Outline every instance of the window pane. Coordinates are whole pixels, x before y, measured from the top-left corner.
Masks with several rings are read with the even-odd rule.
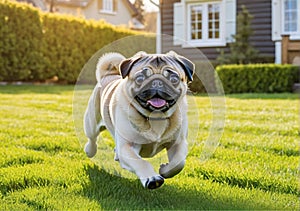
[[[220,4],[214,4],[214,9],[215,13],[219,13],[220,11]]]
[[[286,23],[285,26],[285,31],[288,32],[293,32],[297,31],[297,24],[293,22],[289,22],[291,23]]]
[[[211,39],[220,39],[220,16],[221,8],[220,3],[209,3],[207,0],[206,2],[195,4],[191,4],[188,6],[189,10],[190,29],[189,34],[189,38],[192,40],[197,40],[208,41]]]
[[[297,17],[297,12],[295,11],[291,11],[289,12],[285,12],[285,20],[288,21],[296,21]]]
[[[202,23],[200,22],[198,22],[197,28],[200,29],[202,29]]]
[[[219,25],[220,19],[219,21],[220,15],[220,8],[219,4],[209,4],[208,7],[208,39],[214,39],[219,38],[219,31],[220,23]]]
[[[191,7],[192,13],[196,14],[201,13],[202,13],[202,6],[196,5],[195,5]]]
[[[208,8],[209,13],[215,13],[220,12],[220,5],[218,4],[210,4],[209,3]]]
[[[219,23],[219,21],[216,21],[215,23],[215,27],[218,31],[220,29],[219,26],[220,28]]]
[[[193,40],[196,39],[196,35],[195,32],[192,32],[191,36],[191,40],[192,38]]]
[[[198,33],[198,37],[196,38],[201,39],[202,39],[202,31],[199,31]]]
[[[191,18],[190,16],[191,22],[191,30],[192,28],[191,36],[190,34],[192,40],[201,39],[202,39],[202,16],[203,12],[202,11],[203,7],[198,5],[193,5],[190,7],[191,13]]]
[[[196,15],[194,14],[197,14],[193,11],[191,14],[191,21],[195,21],[196,19]]]
[[[297,0],[284,0],[284,32],[296,32],[297,30],[297,24],[299,20],[298,19],[299,12],[297,9]]]
[[[196,23],[192,23],[191,28],[192,30],[196,30],[197,28],[195,24]]]
[[[284,5],[285,5],[285,9],[296,9],[297,7],[297,0],[285,0]]]
[[[198,21],[202,21],[202,13],[198,13],[197,19]]]

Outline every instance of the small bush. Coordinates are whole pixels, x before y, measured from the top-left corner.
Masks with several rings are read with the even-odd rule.
[[[225,93],[262,93],[285,92],[291,92],[294,83],[297,82],[299,75],[299,67],[290,65],[264,64],[251,64],[247,65],[229,65],[217,66],[216,70],[220,79],[222,82]]]
[[[220,54],[217,59],[220,65],[221,64],[246,64],[253,63],[258,60],[264,60],[264,58],[259,58],[262,56],[258,56],[259,51],[253,47],[250,41],[251,36],[253,35],[254,31],[251,26],[251,22],[253,17],[249,12],[245,5],[241,5],[241,10],[238,14],[237,19],[237,30],[236,34],[231,37],[235,40],[235,41],[229,44],[230,49],[230,53],[229,54],[225,54],[223,50],[220,50]]]

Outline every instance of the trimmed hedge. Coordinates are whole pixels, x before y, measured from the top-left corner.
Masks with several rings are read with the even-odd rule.
[[[39,71],[44,68],[43,57],[41,51],[40,41],[42,40],[42,27],[38,10],[30,7],[24,4],[19,4],[9,1],[5,1],[1,0],[0,3],[0,80],[6,80],[10,81],[14,79],[19,80],[27,80],[34,79],[39,75]]]
[[[213,66],[211,66],[209,62],[194,62],[196,71],[193,77],[193,81],[189,84],[189,88],[192,92],[197,93],[210,93],[208,94],[216,93],[217,91],[215,83],[215,72]]]
[[[299,67],[291,65],[267,64],[251,64],[247,65],[228,65],[218,66],[216,70],[219,77],[222,82],[225,93],[262,93],[285,92],[291,92],[293,88],[293,84],[299,81]]]
[[[125,28],[116,27],[101,21],[86,20],[72,16],[49,13],[44,13],[33,7],[27,4],[4,0],[0,0],[0,80],[5,81],[26,81],[45,80],[57,76],[60,81],[64,81],[68,83],[75,83],[78,76],[84,65],[92,55],[100,49],[118,39],[129,36],[138,35],[144,36],[144,42],[139,43],[139,47],[149,52],[155,52],[155,37],[150,35],[144,35],[140,32],[133,31]],[[127,48],[129,53],[133,54],[136,52],[131,52],[131,48]],[[135,42],[130,44],[137,45]]]

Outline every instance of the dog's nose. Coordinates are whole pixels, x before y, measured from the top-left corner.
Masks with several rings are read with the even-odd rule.
[[[163,86],[163,82],[160,80],[153,80],[152,83],[152,88],[162,88]]]

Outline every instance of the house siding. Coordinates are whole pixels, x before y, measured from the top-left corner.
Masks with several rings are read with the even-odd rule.
[[[245,5],[248,10],[253,17],[251,24],[254,32],[250,39],[251,44],[259,51],[261,57],[265,60],[269,61],[274,62],[275,56],[275,44],[272,40],[272,0],[250,0],[252,1],[246,0],[237,0],[238,8],[237,6],[238,12],[241,11],[241,5]]]
[[[238,13],[241,9],[241,5],[245,5],[246,7],[253,16],[252,22],[252,26],[254,33],[250,39],[251,44],[259,51],[260,57],[263,59],[260,61],[269,61],[273,62],[275,55],[275,44],[272,40],[272,23],[271,25],[272,17],[272,9],[271,0],[266,1],[258,0],[237,0],[237,7]],[[166,0],[162,1],[161,8],[161,26],[162,34],[165,34],[173,36],[173,13],[174,11],[173,6],[175,2],[180,2],[180,0]],[[189,51],[189,48],[183,48],[180,46],[174,46],[171,39],[166,39],[162,38],[162,51],[166,52],[170,50],[174,50],[179,52],[191,59],[197,59],[199,56],[194,54],[195,51]],[[218,49],[223,49],[226,54],[230,51],[228,45],[225,47],[203,47],[199,48],[206,57],[210,60],[216,60],[219,54]]]

